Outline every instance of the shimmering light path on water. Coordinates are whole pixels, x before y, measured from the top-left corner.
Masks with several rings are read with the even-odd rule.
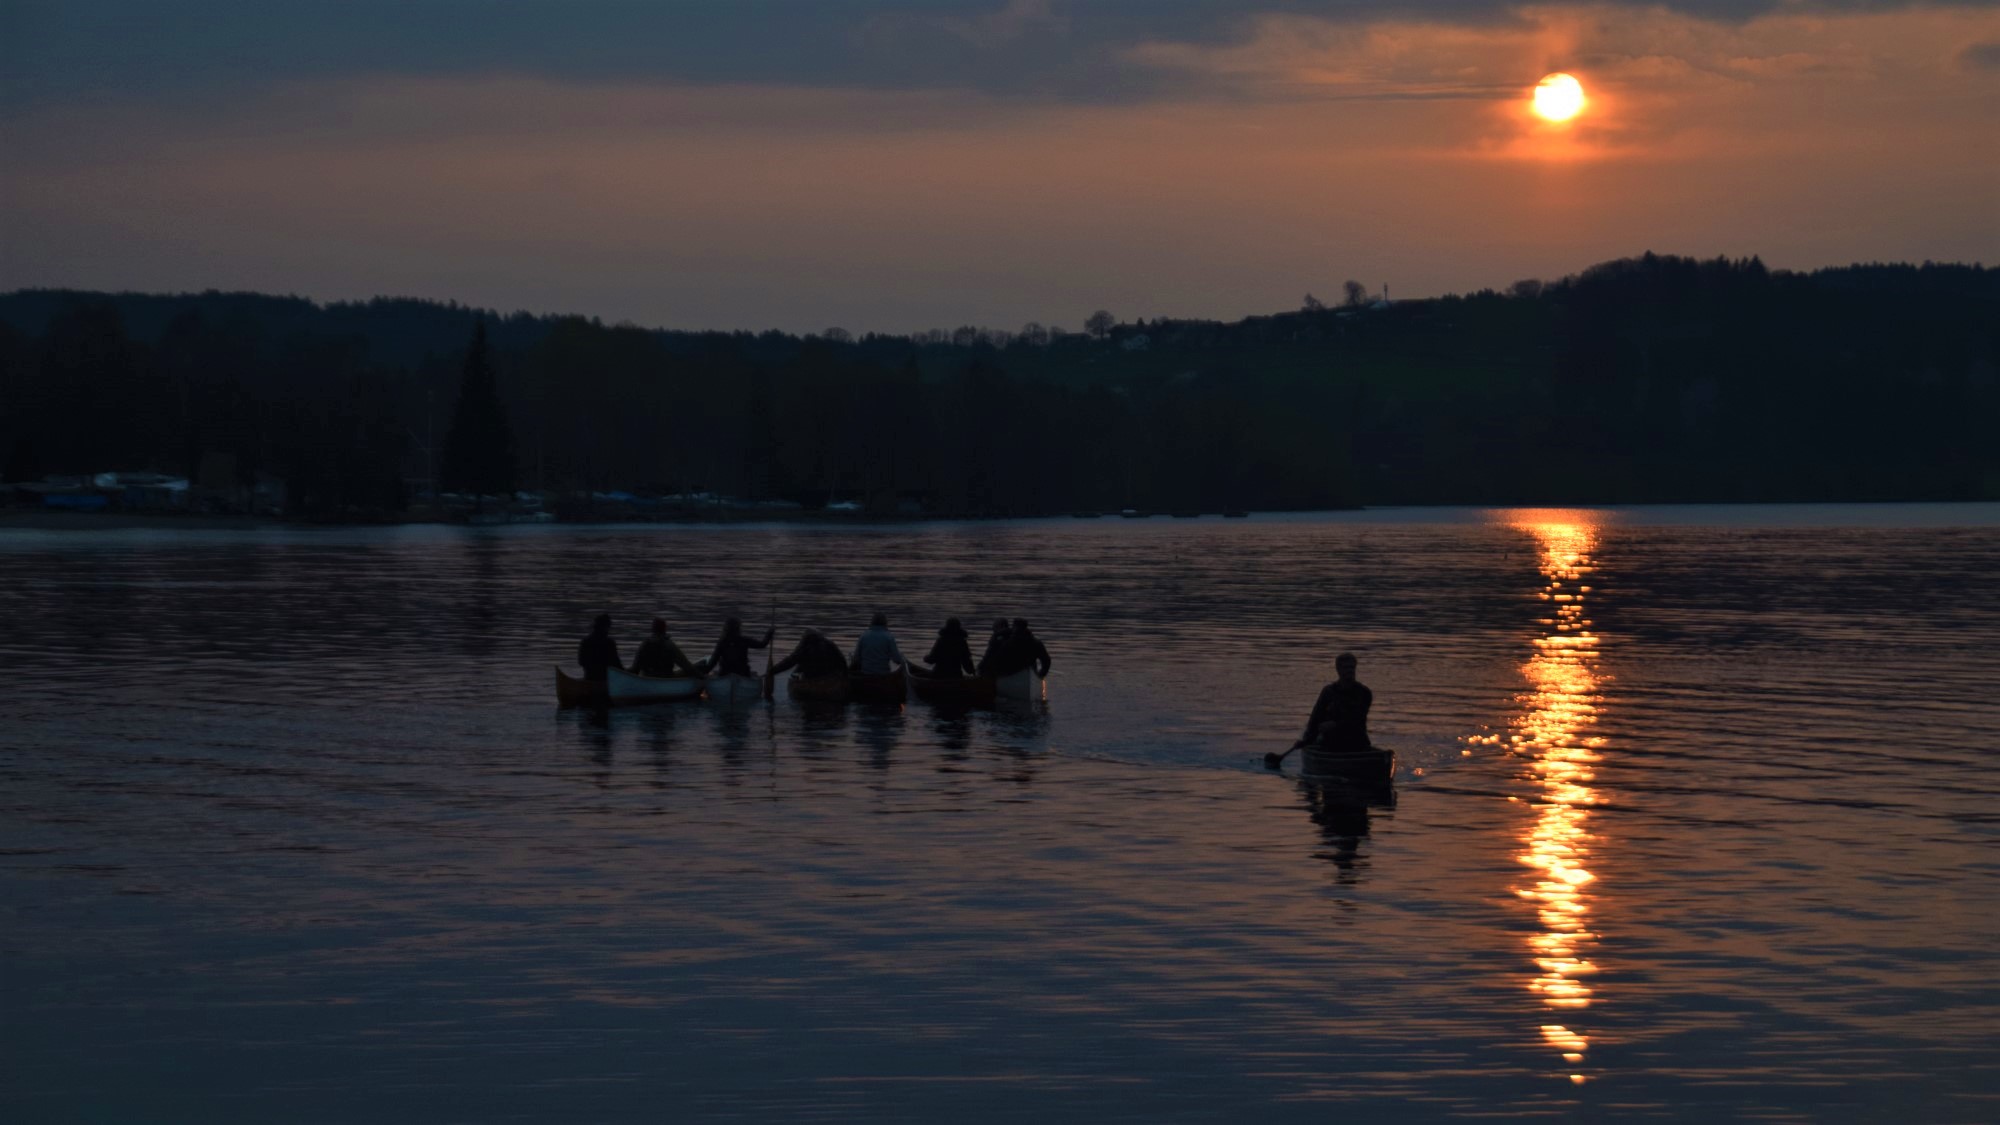
[[[1379,512],[1241,521],[1075,521],[896,528],[557,528],[0,534],[0,659],[11,672],[0,724],[0,1119],[19,1120],[1076,1119],[1530,1116],[1976,1121],[2000,1117],[1995,1051],[2000,818],[2000,508],[1972,507]],[[695,649],[727,612],[761,622],[775,596],[781,635],[812,624],[847,639],[878,608],[919,653],[942,616],[1030,615],[1057,657],[1045,706],[970,712],[679,705],[594,716],[554,711],[551,679],[593,611],[612,611],[627,648],[657,612]],[[1258,757],[1290,740],[1340,648],[1353,648],[1377,700],[1375,733],[1404,763],[1393,799],[1364,801],[1262,770]]]

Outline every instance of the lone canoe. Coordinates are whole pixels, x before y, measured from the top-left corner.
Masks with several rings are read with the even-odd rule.
[[[996,697],[996,679],[990,676],[969,676],[950,677],[913,675],[909,679],[909,690],[920,699],[936,704],[968,706],[992,705]]]
[[[700,698],[705,681],[698,677],[653,677],[640,675],[611,667],[607,672],[607,691],[610,702],[615,705],[628,705]]]
[[[1045,679],[1037,675],[1032,668],[1027,668],[1008,675],[996,677],[995,690],[998,697],[1019,700],[1040,701],[1046,698]]]
[[[727,705],[741,705],[760,701],[764,698],[762,677],[719,674],[710,676],[705,682],[707,695],[711,701]]]
[[[1355,751],[1335,751],[1308,744],[1302,749],[1303,773],[1306,777],[1336,779],[1356,784],[1373,785],[1387,785],[1394,777],[1395,755],[1392,750],[1378,747]]]
[[[568,675],[560,666],[556,666],[556,693],[559,707],[567,709],[582,706],[601,706],[609,701],[604,683],[585,680]]]

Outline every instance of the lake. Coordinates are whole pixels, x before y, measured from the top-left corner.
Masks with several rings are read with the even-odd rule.
[[[997,1120],[1395,1120],[1464,1117],[1975,1121],[2000,1119],[2000,746],[2000,505],[1536,510],[1419,509],[1223,520],[1066,520],[886,527],[676,526],[0,532],[0,654],[11,673],[0,716],[0,1116],[10,1121]],[[980,638],[994,616],[1028,615],[1055,657],[1044,701],[973,712],[774,704],[558,712],[551,682],[595,612],[610,611],[627,655],[655,614],[697,655],[731,612],[789,642],[809,624],[847,644],[878,609],[916,655],[950,614]],[[1356,793],[1264,769],[1260,756],[1290,743],[1342,649],[1375,693],[1374,738],[1401,756],[1392,794]]]

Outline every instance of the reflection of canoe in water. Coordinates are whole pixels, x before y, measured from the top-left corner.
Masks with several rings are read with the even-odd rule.
[[[909,679],[909,690],[920,699],[936,704],[969,706],[993,704],[996,696],[997,681],[992,676],[949,677],[913,675]]]
[[[1007,699],[1039,701],[1045,698],[1045,680],[1036,674],[1031,667],[996,679],[995,692],[998,697]]]
[[[737,705],[755,702],[764,699],[762,677],[720,674],[709,677],[706,681],[706,691],[711,701],[727,705]]]
[[[1314,745],[1302,747],[1303,773],[1306,777],[1337,779],[1357,784],[1386,785],[1393,779],[1396,756],[1392,750],[1376,747],[1363,750],[1333,751]]]
[[[788,691],[794,699],[822,702],[843,702],[847,701],[900,704],[906,700],[908,691],[907,679],[902,669],[885,675],[873,676],[852,674],[806,678],[795,673],[788,680]]]
[[[601,705],[607,702],[606,685],[570,676],[558,665],[555,669],[556,675],[556,691],[559,707],[566,708],[589,705]]]
[[[666,701],[696,699],[702,694],[704,682],[700,677],[657,677],[643,676],[611,667],[607,672],[607,691],[610,702],[617,705],[639,704]]]

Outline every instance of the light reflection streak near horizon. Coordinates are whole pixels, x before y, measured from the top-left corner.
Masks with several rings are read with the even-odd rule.
[[[1538,791],[1536,818],[1524,830],[1517,859],[1534,873],[1515,893],[1536,908],[1539,929],[1527,939],[1538,972],[1527,985],[1550,1015],[1540,1029],[1543,1040],[1560,1054],[1576,1084],[1586,1080],[1581,1068],[1590,1040],[1577,1019],[1595,998],[1588,980],[1597,969],[1590,957],[1599,940],[1591,928],[1591,849],[1595,840],[1589,811],[1599,798],[1591,784],[1603,739],[1591,734],[1600,698],[1596,666],[1600,642],[1585,614],[1597,538],[1593,528],[1583,523],[1553,522],[1520,525],[1538,539],[1544,583],[1540,596],[1552,611],[1539,622],[1544,629],[1522,671],[1528,683],[1510,740],[1515,751],[1528,759]]]

